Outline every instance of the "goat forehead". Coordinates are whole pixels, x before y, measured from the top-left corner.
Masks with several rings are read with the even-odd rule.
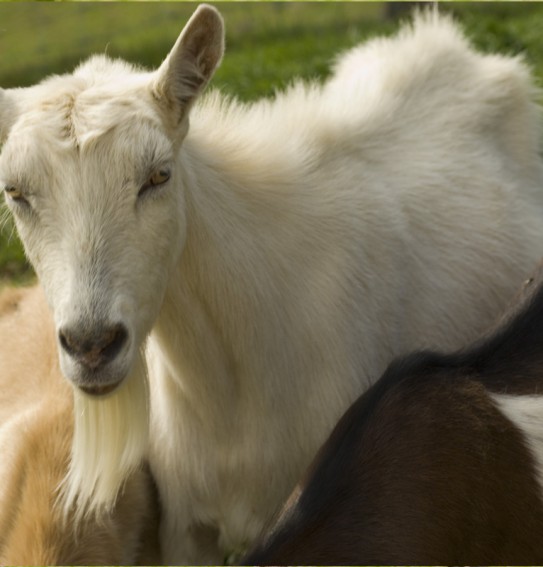
[[[76,98],[68,94],[64,97],[46,101],[39,106],[25,112],[14,127],[2,152],[1,165],[2,171],[15,183],[19,181],[25,185],[34,176],[53,182],[56,177],[62,185],[73,175],[82,176],[81,183],[106,176],[115,183],[122,181],[140,181],[146,170],[171,160],[173,156],[172,144],[163,131],[161,124],[151,110],[146,110],[144,105],[125,99],[104,98],[89,95]],[[31,189],[35,182],[29,182]]]
[[[71,116],[71,122],[76,141],[81,147],[88,143],[93,143],[96,139],[113,130],[121,131],[128,130],[134,135],[146,128],[158,129],[161,124],[158,115],[153,107],[142,93],[132,92],[119,92],[115,90],[100,88],[86,90],[76,99]]]
[[[15,126],[15,130],[21,133],[36,135],[43,140],[63,145],[67,142],[77,149],[83,145],[87,140],[95,138],[114,129],[141,122],[160,126],[160,119],[151,104],[147,104],[144,98],[134,93],[119,93],[103,88],[91,88],[78,93],[70,91],[62,93],[57,92],[51,97],[45,96],[32,102],[21,115]]]

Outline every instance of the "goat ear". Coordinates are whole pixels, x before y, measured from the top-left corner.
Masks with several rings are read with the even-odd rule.
[[[216,9],[203,3],[196,10],[186,25],[168,56],[157,70],[152,86],[153,96],[171,112],[175,112],[178,122],[185,116],[192,103],[207,84],[213,75],[221,60],[224,52],[224,26],[222,17]]]
[[[13,99],[8,90],[4,90],[0,88],[0,147],[7,137],[10,129],[16,119],[17,114],[15,101]]]

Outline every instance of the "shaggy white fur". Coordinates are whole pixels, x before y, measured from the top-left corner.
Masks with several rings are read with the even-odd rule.
[[[77,386],[114,385],[126,378],[145,339],[151,396],[149,455],[164,507],[162,539],[166,561],[177,564],[216,563],[249,543],[277,509],[343,410],[380,374],[393,356],[423,346],[450,350],[470,341],[492,322],[543,253],[543,169],[539,155],[540,115],[529,71],[519,59],[475,53],[452,22],[435,14],[421,17],[393,38],[374,40],[341,56],[327,84],[296,84],[273,99],[243,105],[214,92],[193,104],[220,61],[223,47],[223,21],[214,9],[204,6],[196,11],[163,65],[151,74],[103,57],[94,57],[70,75],[54,77],[32,88],[0,91],[0,139],[4,139],[0,171],[22,240],[43,284],[59,331],[68,327],[84,334],[122,323],[129,336],[114,359],[91,377],[69,352],[61,351],[62,371]],[[143,440],[143,403],[131,407],[130,388],[119,387],[110,399],[125,396],[125,417],[107,418],[112,430],[102,436],[104,459],[95,458],[100,447],[89,441],[100,427],[99,411],[86,422],[78,412],[69,494],[95,507],[106,506],[123,481],[124,436],[137,429]],[[138,443],[130,445],[128,463],[138,460]]]
[[[77,501],[80,505],[75,508],[80,518],[90,511],[86,505],[91,501],[94,506],[109,512],[116,501],[119,489],[119,478],[126,478],[141,465],[142,455],[146,454],[149,428],[148,385],[145,362],[138,356],[134,368],[120,387],[122,390],[104,399],[95,398],[74,389],[75,437],[77,441],[74,445],[63,498],[66,513],[70,512]],[[78,463],[85,463],[85,468],[80,467]]]

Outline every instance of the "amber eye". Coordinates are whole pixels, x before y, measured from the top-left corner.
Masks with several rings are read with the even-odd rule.
[[[23,196],[22,191],[18,188],[14,186],[6,186],[4,190],[7,195],[13,200],[15,201],[26,202],[26,200]]]
[[[169,180],[170,176],[170,171],[167,169],[160,169],[153,173],[153,174],[149,179],[149,183],[153,186],[161,185]]]
[[[140,196],[147,191],[154,188],[162,185],[166,183],[170,178],[171,173],[169,169],[165,168],[161,168],[153,172],[146,182],[140,189],[138,196]]]

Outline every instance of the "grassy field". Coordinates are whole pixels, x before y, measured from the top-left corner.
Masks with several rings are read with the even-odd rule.
[[[151,67],[158,65],[173,43],[184,23],[197,4],[189,3],[160,2],[151,3],[0,3],[0,84],[2,88],[30,85],[49,74],[69,71],[90,53],[103,52]],[[216,3],[224,16],[227,27],[227,55],[214,80],[214,85],[245,100],[263,96],[273,96],[274,90],[283,88],[295,76],[311,79],[324,77],[335,53],[377,34],[390,34],[399,24],[389,17],[386,4],[376,2],[292,3]],[[483,50],[524,55],[539,78],[543,81],[543,3],[486,3],[477,4],[457,3],[444,5],[441,9],[454,12],[476,44]],[[0,230],[0,283],[25,281],[33,276],[8,219]]]

